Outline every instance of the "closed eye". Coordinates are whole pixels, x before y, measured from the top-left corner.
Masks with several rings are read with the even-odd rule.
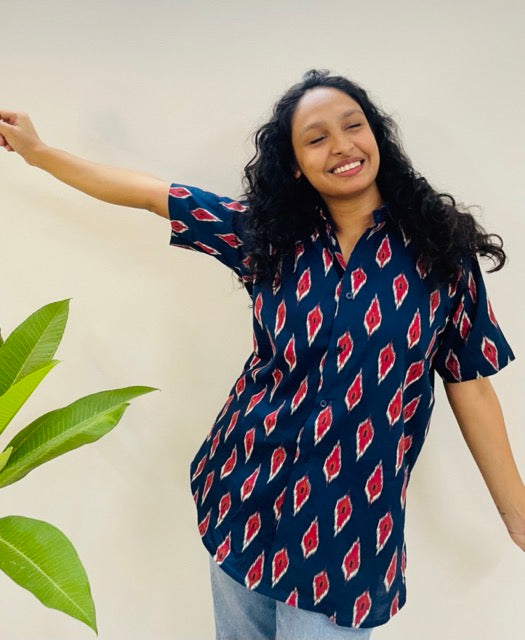
[[[307,143],[310,145],[315,144],[323,140],[324,138],[324,136],[313,139]]]

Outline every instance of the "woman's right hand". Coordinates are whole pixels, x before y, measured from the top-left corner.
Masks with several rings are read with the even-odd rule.
[[[0,109],[0,145],[8,151],[15,151],[29,164],[46,171],[61,181],[95,198],[114,204],[149,210],[163,217],[169,218],[168,205],[168,196],[171,183],[143,173],[92,162],[57,148],[50,147],[41,141],[28,115],[22,112],[4,111]]]
[[[33,156],[38,149],[44,146],[36,131],[28,114],[23,112],[6,111],[0,109],[0,146],[5,148],[8,151],[15,151],[26,160],[29,164],[33,164]]]

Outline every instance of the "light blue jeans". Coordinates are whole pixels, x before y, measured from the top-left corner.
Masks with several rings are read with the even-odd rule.
[[[210,556],[210,572],[216,630],[216,640],[369,640],[372,629],[368,628],[361,629],[339,626],[330,621],[328,617],[322,614],[297,608],[275,600],[248,589],[228,576]]]

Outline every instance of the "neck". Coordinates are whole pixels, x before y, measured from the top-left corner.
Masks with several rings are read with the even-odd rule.
[[[351,234],[362,230],[373,225],[373,211],[379,208],[383,203],[380,193],[377,188],[347,199],[329,198],[325,198],[325,202],[334,224],[336,232],[344,234],[346,233]]]

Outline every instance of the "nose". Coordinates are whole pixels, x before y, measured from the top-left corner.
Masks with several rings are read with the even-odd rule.
[[[337,133],[332,136],[332,153],[336,155],[350,155],[350,150],[354,148],[354,143],[342,132]]]

